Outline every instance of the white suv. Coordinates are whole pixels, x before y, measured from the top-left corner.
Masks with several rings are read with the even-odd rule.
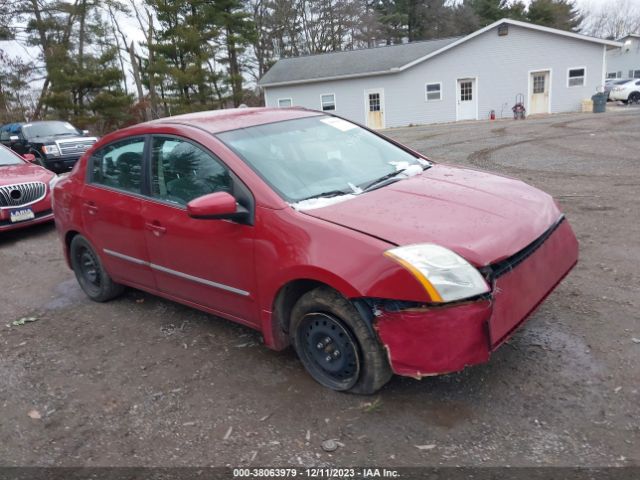
[[[614,85],[609,94],[609,100],[620,100],[626,103],[628,102],[633,103],[640,103],[640,79],[631,79],[626,82]]]

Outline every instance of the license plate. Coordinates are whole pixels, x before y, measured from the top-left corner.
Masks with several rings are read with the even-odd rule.
[[[35,215],[31,208],[25,208],[21,209],[15,210],[10,211],[10,221],[13,223],[34,219]]]

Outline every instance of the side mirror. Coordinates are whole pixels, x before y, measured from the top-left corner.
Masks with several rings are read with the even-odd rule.
[[[19,142],[19,136],[15,135],[11,135],[9,138],[9,140],[12,144],[15,143]]]
[[[82,135],[85,136],[89,135],[89,130],[82,130]]]
[[[27,153],[21,156],[27,161],[32,163],[36,163],[36,159],[35,155],[30,153]]]
[[[248,210],[237,204],[236,200],[233,196],[226,192],[215,192],[195,199],[187,204],[187,212],[190,217],[200,219],[221,219],[242,220],[246,218],[248,214]]]

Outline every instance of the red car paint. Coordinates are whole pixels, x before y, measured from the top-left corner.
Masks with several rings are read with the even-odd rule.
[[[517,180],[461,168],[436,165],[419,175],[330,206],[302,212],[294,210],[231,150],[214,136],[217,132],[320,114],[298,109],[242,109],[192,114],[158,120],[115,132],[101,139],[54,190],[56,222],[67,256],[70,239],[79,232],[93,244],[109,274],[114,280],[253,327],[263,333],[266,345],[277,350],[289,345],[282,326],[282,297],[296,281],[310,281],[330,286],[348,299],[386,299],[416,303],[417,307],[393,312],[382,306],[374,311],[373,326],[387,350],[394,373],[418,376],[454,371],[487,360],[491,352],[512,333],[577,262],[577,242],[566,219],[550,236],[511,271],[494,280],[491,294],[478,300],[433,306],[424,288],[409,271],[382,253],[397,245],[432,242],[453,250],[478,268],[495,265],[530,246],[562,217],[552,197]],[[223,220],[192,219],[185,209],[157,202],[150,199],[85,183],[87,161],[93,151],[117,139],[148,134],[170,134],[188,138],[214,152],[245,184],[255,199],[254,226]],[[214,287],[218,284],[232,286],[235,292]],[[210,284],[195,283],[187,277],[203,279]],[[117,257],[104,251],[119,252]]]
[[[34,219],[12,223],[10,219],[10,212],[22,208],[23,205],[17,206],[5,206],[5,202],[0,203],[0,232],[21,228],[53,220],[53,214],[51,204],[51,192],[49,187],[49,183],[55,174],[38,165],[33,164],[13,152],[0,144],[0,148],[6,153],[9,153],[19,159],[20,163],[15,165],[0,166],[0,187],[7,187],[32,182],[40,182],[44,184],[45,188],[45,192],[44,197],[35,202],[28,202],[24,207],[32,209],[35,215]]]

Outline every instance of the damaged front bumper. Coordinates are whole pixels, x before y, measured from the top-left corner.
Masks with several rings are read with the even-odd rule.
[[[490,267],[485,272],[492,286],[491,293],[475,300],[448,305],[398,309],[387,309],[383,305],[377,307],[374,326],[381,341],[387,350],[392,369],[396,374],[418,378],[462,370],[465,366],[487,362],[491,353],[504,343],[577,263],[578,255],[578,243],[568,222],[562,218],[530,245],[508,259]]]

